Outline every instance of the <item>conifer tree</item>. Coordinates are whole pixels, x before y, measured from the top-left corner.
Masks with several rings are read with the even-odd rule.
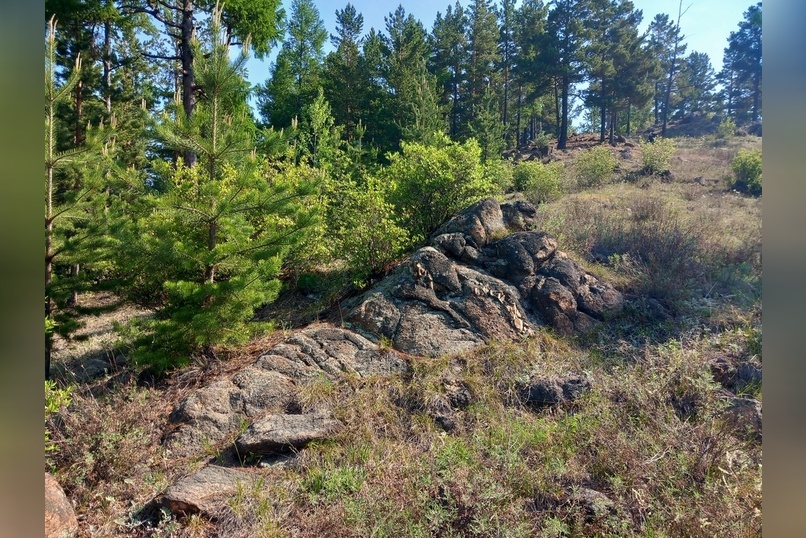
[[[749,8],[744,14],[744,20],[739,23],[739,29],[731,33],[728,39],[728,46],[725,50],[722,73],[720,77],[728,93],[729,108],[737,122],[741,123],[746,120],[757,121],[761,114],[762,92],[762,7],[760,2]]]
[[[511,96],[511,84],[513,79],[512,68],[517,57],[516,24],[517,13],[515,6],[515,0],[502,0],[501,6],[496,12],[497,17],[500,22],[499,47],[501,57],[499,70],[501,78],[501,88],[502,92],[501,99],[501,120],[505,127],[505,136],[508,142],[512,135],[509,128],[510,120],[509,116]]]
[[[45,70],[45,315],[48,324],[56,325],[56,331],[65,334],[72,328],[72,321],[63,309],[75,290],[75,275],[65,271],[63,267],[74,267],[86,260],[103,235],[104,193],[99,164],[111,151],[110,144],[103,140],[105,133],[103,129],[85,131],[86,139],[79,145],[60,150],[57,146],[57,138],[59,118],[56,111],[58,105],[71,100],[71,94],[81,79],[81,60],[79,55],[68,79],[59,86],[56,75],[56,21],[53,17],[48,24]],[[46,335],[45,376],[49,378],[52,336],[49,331]]]
[[[421,98],[421,87],[429,47],[426,40],[426,33],[422,23],[406,12],[401,4],[395,11],[384,17],[387,35],[383,39],[384,46],[383,51],[387,61],[385,75],[389,90],[393,96],[390,101],[391,111],[395,126],[393,142],[395,150],[403,136],[403,131],[410,128],[415,122],[414,110],[416,101]]]
[[[560,103],[558,107],[559,118],[557,149],[565,149],[568,133],[571,94],[572,86],[582,80],[586,46],[589,36],[589,32],[582,22],[587,18],[590,11],[589,0],[556,0],[548,16],[547,27],[546,54],[542,56],[541,66],[554,77]]]
[[[524,0],[516,14],[515,40],[518,53],[513,62],[513,78],[516,86],[515,93],[515,129],[518,148],[528,138],[535,137],[540,129],[534,129],[536,112],[542,111],[543,97],[553,85],[554,73],[545,65],[550,56],[549,37],[546,32],[546,26],[548,9],[541,0]]]
[[[213,13],[210,49],[203,52],[197,40],[193,42],[197,83],[204,91],[192,119],[179,114],[178,119],[165,118],[156,131],[168,147],[195,151],[199,159],[197,167],[187,167],[181,162],[167,174],[165,194],[152,194],[153,209],[138,222],[139,235],[132,272],[149,281],[139,285],[161,288],[162,304],[155,319],[143,322],[137,358],[159,370],[186,363],[191,355],[206,359],[215,355],[216,344],[242,342],[250,332],[248,321],[257,307],[275,299],[280,287],[278,278],[284,253],[295,243],[311,218],[303,197],[312,192],[310,184],[291,169],[283,173],[262,164],[254,151],[251,120],[246,102],[248,86],[243,77],[248,42],[234,60],[230,60],[229,46],[221,29],[220,13]]]
[[[467,17],[462,5],[457,1],[454,6],[448,6],[444,16],[438,11],[429,39],[432,52],[428,66],[430,71],[436,75],[438,84],[442,87],[441,98],[442,104],[447,106],[448,116],[449,134],[452,139],[457,139],[459,134],[463,115],[461,109],[465,77],[467,39],[466,35]]]
[[[488,91],[496,92],[498,84],[498,74],[497,69],[502,59],[498,49],[499,33],[496,15],[487,0],[474,0],[469,10],[468,17],[467,84],[465,93],[468,121],[472,122],[484,107],[484,99]]]
[[[321,75],[324,56],[324,44],[328,35],[317,8],[311,0],[293,0],[288,30],[289,35],[278,54],[270,79],[258,91],[260,112],[265,122],[277,128],[290,126],[294,118],[301,118],[304,106],[315,98],[322,83]]]
[[[714,91],[716,84],[716,76],[707,54],[694,51],[687,56],[682,63],[680,74],[679,90],[680,96],[676,114],[683,117],[705,113],[713,109]]]
[[[325,96],[332,107],[335,121],[344,127],[344,134],[348,142],[352,142],[356,135],[356,129],[365,112],[363,108],[364,98],[363,94],[369,82],[364,69],[360,48],[361,35],[363,30],[363,17],[349,2],[344,9],[336,11],[337,34],[331,36],[331,42],[336,49],[326,57],[323,77]]]

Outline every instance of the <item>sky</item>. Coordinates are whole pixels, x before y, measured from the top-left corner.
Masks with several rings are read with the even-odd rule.
[[[721,70],[723,53],[730,32],[736,30],[743,19],[743,14],[750,6],[755,5],[756,0],[683,0],[682,5],[684,12],[680,24],[687,44],[686,55],[694,51],[707,53],[716,72]],[[380,2],[376,0],[350,0],[357,11],[363,15],[365,34],[372,27],[385,34],[384,17],[394,11],[401,2],[406,12],[422,22],[427,31],[431,30],[437,12],[445,13],[447,7],[454,4],[456,0],[407,0],[400,2]],[[644,31],[657,13],[667,13],[672,20],[676,20],[680,4],[679,0],[632,0],[635,7],[643,12],[643,20],[639,30]],[[335,12],[344,8],[349,0],[313,0],[329,34],[335,33]],[[248,65],[248,79],[253,84],[263,83],[270,75],[270,68],[279,45],[268,59],[261,60],[251,59]],[[291,13],[291,0],[282,0],[288,18]],[[471,0],[459,0],[465,8],[471,4]],[[332,50],[329,39],[326,43],[326,53]]]

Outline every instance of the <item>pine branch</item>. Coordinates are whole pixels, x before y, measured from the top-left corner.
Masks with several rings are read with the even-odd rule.
[[[168,56],[152,54],[144,52],[143,51],[142,55],[148,58],[155,59],[160,59],[164,60],[177,61],[181,59],[181,57],[177,55],[172,56]]]

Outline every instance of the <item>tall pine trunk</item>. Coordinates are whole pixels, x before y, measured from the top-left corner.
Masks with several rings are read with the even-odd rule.
[[[562,108],[561,113],[561,122],[557,145],[557,149],[566,149],[568,125],[568,113],[570,85],[570,81],[568,75],[562,75],[562,87],[561,104]]]
[[[193,68],[193,53],[191,48],[191,44],[194,33],[194,6],[192,0],[183,0],[182,9],[181,29],[180,52],[182,75],[182,100],[184,112],[188,119],[191,117],[195,108],[196,99],[195,94],[195,80]],[[183,151],[184,163],[189,167],[195,166],[197,159],[196,153],[190,150]]]

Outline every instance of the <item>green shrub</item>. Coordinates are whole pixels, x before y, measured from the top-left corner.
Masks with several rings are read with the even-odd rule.
[[[721,121],[718,127],[717,134],[717,138],[724,139],[729,139],[733,137],[735,133],[736,129],[736,124],[733,119],[728,117]]]
[[[354,279],[360,282],[398,257],[410,244],[409,233],[394,220],[394,208],[387,198],[386,184],[371,178],[361,187],[353,183],[343,185],[340,197],[339,211],[333,211],[335,221],[330,223],[335,232],[337,249],[346,259],[350,268],[355,272]]]
[[[488,159],[484,165],[484,180],[492,184],[496,185],[500,192],[511,192],[514,187],[514,177],[513,177],[515,165],[509,160],[500,158],[498,159]]]
[[[436,145],[402,142],[402,152],[388,156],[391,163],[384,171],[384,178],[393,188],[390,198],[405,226],[415,241],[424,239],[447,219],[481,198],[501,192],[499,188],[489,177],[485,177],[481,159],[481,150],[474,138],[462,143],[453,142],[446,135],[441,135]]]
[[[577,158],[574,164],[578,185],[582,187],[596,187],[610,182],[614,171],[617,165],[617,160],[610,150],[603,146],[597,146],[583,152]]]
[[[642,152],[642,173],[647,175],[664,174],[670,170],[670,159],[676,148],[675,143],[670,138],[659,138],[652,142],[642,142],[640,145]]]
[[[762,154],[760,150],[740,150],[731,163],[731,167],[734,173],[734,177],[730,185],[732,189],[755,196],[762,195]]]
[[[47,425],[49,419],[70,405],[72,398],[72,387],[67,387],[63,389],[58,388],[55,382],[51,380],[45,380],[45,420],[46,424],[45,431],[45,448],[46,452],[56,451],[57,447],[50,440],[50,431]]]
[[[514,169],[513,177],[516,190],[522,192],[535,204],[552,201],[558,198],[562,192],[563,164],[555,162],[545,165],[538,161],[519,162]]]

